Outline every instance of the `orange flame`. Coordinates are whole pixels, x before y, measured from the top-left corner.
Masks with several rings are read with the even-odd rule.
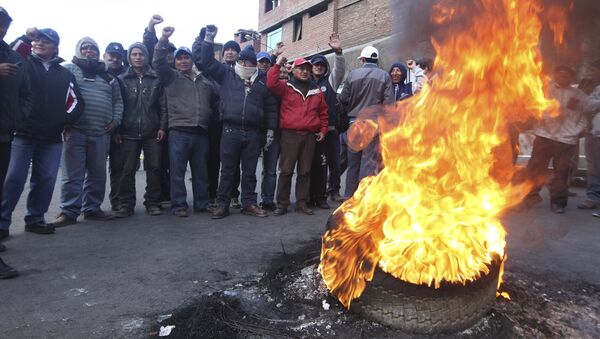
[[[432,40],[437,56],[435,64],[440,76],[417,97],[381,112],[370,112],[360,117],[349,132],[349,144],[358,150],[370,143],[374,135],[379,135],[384,168],[379,174],[362,180],[356,193],[335,212],[333,226],[323,236],[320,268],[325,282],[329,289],[346,307],[361,294],[377,267],[399,279],[415,284],[424,284],[438,288],[443,282],[464,284],[488,273],[492,260],[504,258],[505,231],[499,220],[500,212],[522,200],[523,187],[512,185],[510,179],[515,170],[504,146],[508,145],[507,131],[509,124],[540,118],[544,110],[557,108],[555,103],[545,98],[543,91],[542,65],[537,46],[541,28],[540,15],[542,8],[537,0],[480,0],[470,1],[442,0],[433,10],[432,22],[446,26],[441,37]]]

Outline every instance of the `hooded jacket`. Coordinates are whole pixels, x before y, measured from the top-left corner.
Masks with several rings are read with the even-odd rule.
[[[405,65],[401,63],[394,63],[390,68],[389,72],[391,78],[391,73],[394,68],[399,68],[402,73],[402,76],[399,83],[395,84],[392,83],[393,87],[394,97],[396,101],[400,101],[405,99],[413,95],[413,89],[412,82],[406,83],[407,74],[408,71]]]
[[[171,68],[167,61],[167,57],[169,45],[159,40],[155,48],[153,63],[153,67],[157,72],[163,84],[166,95],[168,112],[168,125],[169,129],[175,129],[186,130],[199,127],[208,130],[211,116],[213,112],[214,102],[218,100],[217,94],[212,82],[201,74],[197,74],[191,78],[178,71]]]
[[[201,55],[201,63],[196,64],[202,67],[204,72],[218,83],[220,100],[219,109],[223,124],[243,129],[260,130],[277,128],[277,111],[278,107],[276,99],[267,88],[265,72],[258,71],[252,78],[250,86],[246,89],[245,81],[236,74],[233,67],[218,62],[214,57],[214,44],[207,42],[195,43],[193,55]],[[196,50],[200,48],[200,53]]]
[[[10,63],[20,65],[16,74],[0,77],[0,143],[10,142],[14,133],[16,116],[21,114],[28,115],[31,109],[33,96],[23,64],[25,61],[18,53],[12,50],[6,42],[0,40],[0,63]]]
[[[105,126],[114,121],[117,125],[121,123],[123,108],[123,102],[119,82],[112,76],[107,73],[105,64],[97,59],[87,59],[81,53],[80,49],[83,44],[93,44],[99,52],[98,44],[92,39],[88,37],[81,38],[76,46],[75,56],[72,63],[67,64],[63,66],[73,73],[79,86],[86,105],[80,118],[73,126],[87,135],[96,136],[106,135]]]
[[[134,48],[140,48],[146,57],[144,69],[142,74],[138,76],[132,65],[128,68],[127,72],[119,76],[125,93],[123,118],[119,132],[123,138],[138,140],[150,138],[155,138],[159,129],[166,131],[167,127],[167,109],[165,95],[159,78],[155,71],[148,65],[148,54],[145,46],[141,43],[133,43],[128,50],[128,58],[131,64],[131,53]]]
[[[394,95],[390,75],[375,64],[369,63],[365,63],[362,67],[350,72],[347,78],[342,91],[339,97],[341,103],[347,111],[350,118],[356,118],[360,113],[364,109],[371,106],[383,104],[390,104],[394,103]]]
[[[281,99],[280,114],[280,128],[285,129],[302,132],[321,132],[324,136],[328,131],[328,107],[324,95],[314,82],[310,82],[307,94],[305,96],[300,89],[292,83],[294,81],[279,80],[281,65],[277,64],[270,68],[267,74],[267,85],[270,90]]]
[[[77,122],[85,107],[84,101],[74,76],[70,71],[60,65],[64,60],[57,56],[48,62],[48,70],[44,65],[42,60],[35,54],[30,54],[27,60],[23,65],[25,68],[33,96],[31,111],[22,110],[17,113],[15,135],[56,143],[62,143],[62,132],[66,126],[70,126]]]
[[[324,95],[328,108],[328,122],[329,126],[337,127],[339,131],[339,124],[340,120],[338,108],[337,89],[342,82],[346,70],[345,59],[341,54],[335,54],[334,59],[334,66],[332,70],[326,57],[322,55],[316,55],[311,60],[311,64],[320,63],[318,62],[325,63],[327,69],[324,75],[319,79],[313,78],[314,82]]]

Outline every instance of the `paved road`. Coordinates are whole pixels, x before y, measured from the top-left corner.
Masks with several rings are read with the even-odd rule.
[[[18,279],[0,281],[0,338],[43,337],[78,338],[141,337],[159,315],[168,313],[198,295],[230,286],[266,270],[269,260],[285,251],[292,252],[308,241],[316,241],[322,233],[329,212],[319,211],[313,217],[291,213],[283,217],[253,218],[234,212],[231,217],[215,221],[207,214],[194,214],[184,219],[168,215],[149,217],[139,205],[134,216],[128,219],[109,222],[81,222],[75,225],[59,229],[55,235],[45,236],[23,232],[23,200],[13,218],[12,238],[6,243],[10,250],[1,256],[22,273]],[[576,189],[578,196],[573,199],[566,215],[558,216],[550,213],[546,202],[528,212],[507,216],[509,262],[506,269],[510,271],[511,265],[524,265],[542,273],[554,273],[600,285],[598,246],[600,242],[600,220],[574,207],[583,197],[583,190]],[[59,184],[48,217],[58,212]],[[144,172],[138,172],[138,197],[142,196]]]

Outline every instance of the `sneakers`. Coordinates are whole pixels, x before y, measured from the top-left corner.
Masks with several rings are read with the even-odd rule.
[[[565,212],[565,208],[557,204],[551,204],[551,211],[557,214],[564,214]]]
[[[300,205],[302,206],[298,206],[295,208],[295,212],[298,212],[303,213],[307,215],[314,215],[314,211],[308,207],[304,205]]]
[[[288,211],[287,208],[279,207],[277,207],[273,213],[276,216],[281,216],[287,214]]]
[[[590,199],[586,199],[586,200],[576,206],[580,209],[595,209],[599,207],[600,207],[600,204]]]
[[[173,211],[173,215],[183,218],[184,217],[188,217],[188,213],[186,209],[180,209]]]
[[[117,211],[114,214],[116,218],[125,218],[130,216],[134,214],[133,209],[132,209],[128,207],[122,207]]]
[[[7,229],[0,229],[0,241],[4,241],[2,240],[9,238],[10,234],[9,230]]]
[[[229,215],[229,208],[223,205],[219,205],[212,213],[212,219],[220,219],[224,218]]]
[[[56,228],[68,226],[77,223],[77,219],[75,218],[68,217],[66,214],[61,212],[54,220],[49,223],[56,227]]]
[[[330,196],[330,200],[334,201],[335,202],[344,202],[346,199],[340,195],[340,194],[336,192],[337,193],[331,193]]]
[[[55,226],[52,224],[36,223],[32,223],[34,224],[29,224],[25,225],[25,231],[28,232],[39,234],[51,234],[55,233]]]
[[[230,208],[235,209],[241,209],[242,207],[241,203],[240,203],[238,198],[232,198],[231,201]]]
[[[162,214],[162,211],[160,207],[158,206],[148,206],[146,209],[147,214],[148,214],[151,216],[157,216]]]
[[[108,221],[114,219],[115,216],[111,214],[105,212],[101,210],[95,211],[97,212],[84,213],[84,218],[85,220],[98,221]]]
[[[276,204],[271,202],[272,203],[261,203],[261,208],[266,211],[271,211],[271,212],[276,210]]]
[[[268,215],[266,211],[260,208],[255,204],[251,205],[243,208],[241,212],[243,214],[244,214],[257,217],[267,217]]]
[[[15,277],[19,275],[18,271],[17,271],[13,268],[9,266],[0,259],[0,279],[6,279]]]

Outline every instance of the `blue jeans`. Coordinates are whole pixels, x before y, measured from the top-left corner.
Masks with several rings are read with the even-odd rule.
[[[218,190],[218,201],[220,205],[229,206],[235,183],[235,174],[239,169],[241,162],[241,199],[243,207],[257,204],[256,183],[256,169],[261,146],[261,140],[263,133],[253,130],[243,130],[233,127],[224,126],[222,135],[220,148],[221,168],[221,178]]]
[[[274,203],[277,178],[277,165],[281,148],[280,140],[281,136],[280,131],[276,130],[274,135],[274,139],[267,151],[263,151],[263,165],[261,189],[262,204],[267,204]]]
[[[600,137],[594,137],[589,133],[585,138],[585,151],[587,167],[587,182],[586,195],[588,199],[600,204],[600,172],[599,174],[600,166]]]
[[[207,209],[209,202],[209,188],[208,165],[209,141],[208,134],[203,131],[200,133],[192,133],[175,130],[171,130],[169,134],[170,185],[171,205],[171,210],[174,211],[184,209],[188,210],[187,197],[187,192],[185,182],[185,175],[188,162],[190,163],[192,178],[192,189],[194,201],[194,209],[200,210]]]
[[[23,191],[31,164],[30,190],[27,200],[27,212],[25,218],[25,224],[45,223],[44,215],[47,211],[51,201],[61,157],[62,144],[16,136],[12,142],[11,151],[11,157],[3,189],[3,195],[0,207],[0,229],[8,229],[11,223],[12,214]]]
[[[61,210],[68,218],[77,218],[81,212],[85,214],[98,212],[104,199],[106,183],[106,163],[110,142],[110,136],[106,134],[99,136],[89,136],[76,129],[71,129],[65,142],[62,158],[62,173]]]

